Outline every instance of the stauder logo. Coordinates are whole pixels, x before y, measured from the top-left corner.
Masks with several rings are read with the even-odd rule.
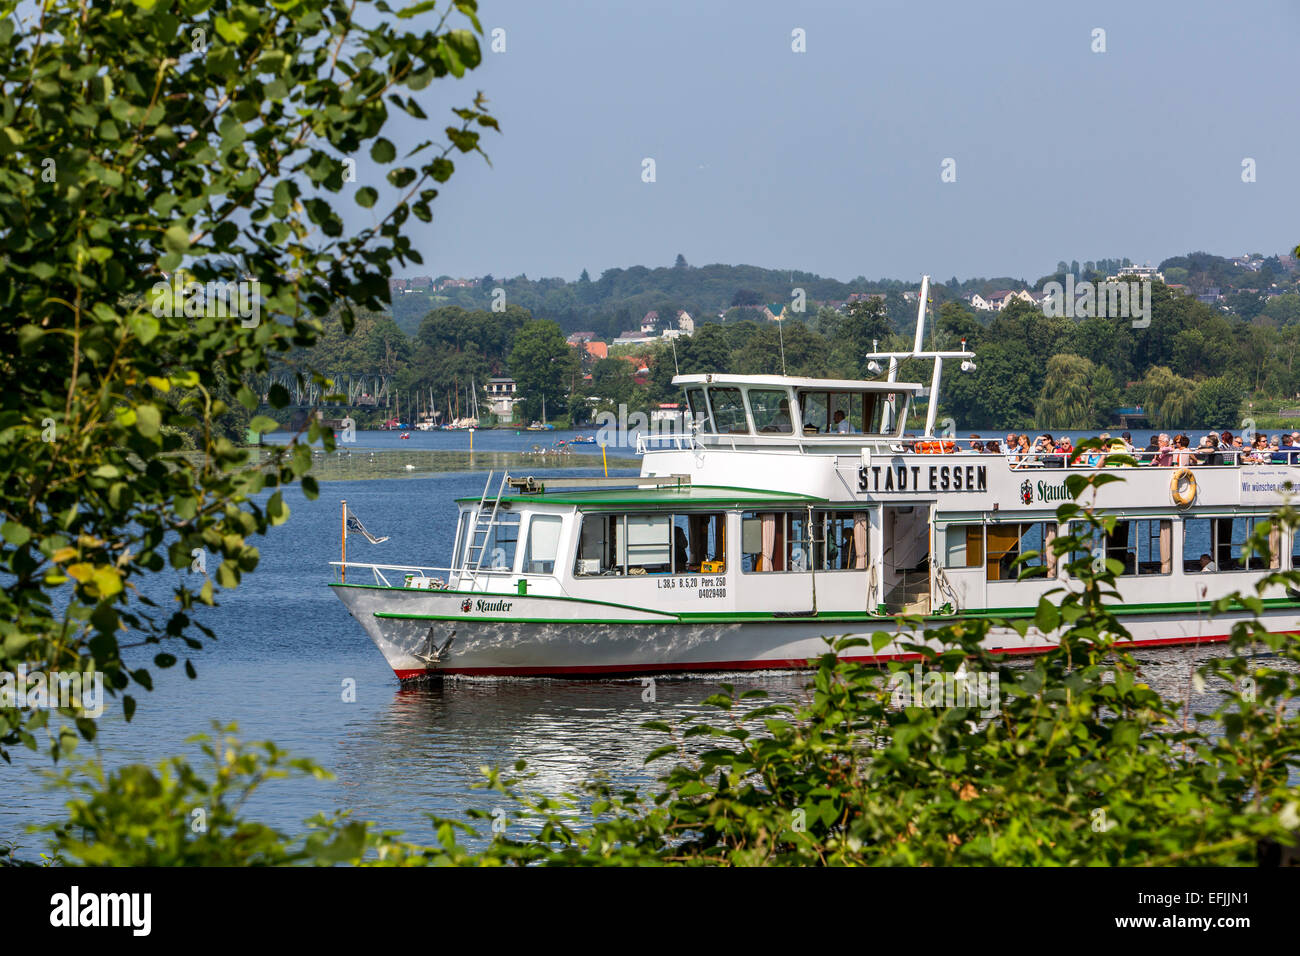
[[[472,609],[473,603],[472,599],[467,599],[462,602],[461,609],[463,613],[469,613]]]
[[[1072,498],[1064,481],[1058,484],[1050,484],[1040,480],[1037,484],[1037,497],[1040,502],[1047,502],[1068,501]]]
[[[1033,497],[1033,487],[1031,481],[1027,479],[1020,485],[1020,496],[1023,503],[1027,505],[1032,503]]]

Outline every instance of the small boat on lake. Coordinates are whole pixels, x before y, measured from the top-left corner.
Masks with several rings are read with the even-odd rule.
[[[589,676],[800,668],[826,651],[826,638],[885,636],[846,653],[859,660],[907,659],[916,619],[929,626],[1003,618],[984,640],[991,650],[1012,654],[1039,652],[1055,641],[1032,625],[1039,600],[1055,591],[1082,587],[1068,569],[1077,558],[1052,554],[1068,475],[1093,470],[1058,457],[1035,460],[966,450],[934,430],[944,362],[974,368],[974,352],[922,350],[928,277],[922,287],[914,348],[868,356],[883,372],[878,382],[778,375],[678,374],[693,425],[688,432],[638,437],[642,472],[628,479],[558,479],[490,474],[480,495],[458,500],[458,525],[445,567],[333,562],[341,574],[334,590],[401,679],[458,675]],[[1125,480],[1097,488],[1096,509],[1116,518],[1114,531],[1090,542],[1089,554],[1118,563],[1119,617],[1138,647],[1225,641],[1236,623],[1257,615],[1240,609],[1209,616],[1211,603],[1237,590],[1245,591],[1270,570],[1300,568],[1300,535],[1271,524],[1268,554],[1251,553],[1246,541],[1300,479],[1293,464],[1241,464],[1229,455],[1191,469],[1148,463],[1115,471]],[[910,358],[934,362],[924,435],[912,440],[904,431],[909,409],[925,387],[897,380],[899,365]],[[1300,600],[1279,585],[1264,594],[1257,616],[1273,631],[1300,631]]]

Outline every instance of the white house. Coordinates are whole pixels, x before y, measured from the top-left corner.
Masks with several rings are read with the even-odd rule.
[[[505,377],[489,378],[488,383],[484,386],[490,411],[503,422],[510,422],[513,417],[513,409],[518,400],[516,396],[516,382],[511,378]]]

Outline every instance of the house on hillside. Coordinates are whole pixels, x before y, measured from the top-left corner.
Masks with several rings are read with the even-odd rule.
[[[1156,267],[1130,265],[1119,269],[1115,275],[1107,277],[1107,282],[1117,282],[1126,280],[1153,281],[1165,282],[1163,274]]]
[[[1033,295],[1025,289],[1019,290],[998,290],[991,293],[986,300],[995,311],[1003,311],[1014,301],[1019,300],[1031,305],[1035,303]]]
[[[502,422],[512,422],[514,405],[519,401],[516,396],[516,383],[512,378],[504,377],[490,378],[484,387],[489,411]]]
[[[645,335],[654,336],[660,325],[668,324],[663,333],[664,337],[675,337],[693,334],[695,324],[690,314],[683,310],[677,310],[674,316],[670,318],[663,316],[655,309],[646,313],[641,322],[641,332]]]
[[[614,340],[610,344],[614,346],[641,344],[645,344],[655,341],[656,337],[652,334],[646,334],[642,331],[624,331]]]

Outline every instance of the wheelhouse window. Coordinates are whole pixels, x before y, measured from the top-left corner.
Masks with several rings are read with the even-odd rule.
[[[553,574],[557,555],[562,519],[560,515],[534,515],[529,519],[527,539],[521,571],[525,574]]]
[[[501,571],[513,570],[518,547],[521,517],[518,512],[498,512],[490,528],[488,526],[489,514],[479,514],[478,524],[467,549],[467,563],[486,569]]]
[[[694,386],[686,389],[686,398],[691,421],[698,422],[701,431],[708,432],[716,431],[709,419],[708,410],[703,388],[699,386]]]
[[[792,413],[788,393],[782,389],[751,389],[747,392],[755,428],[759,433],[772,433],[789,434],[793,433]]]
[[[804,434],[856,434],[863,432],[864,412],[875,396],[857,392],[847,392],[800,390],[798,394]]]
[[[1186,573],[1248,571],[1280,568],[1280,530],[1269,516],[1238,516],[1230,517],[1184,519],[1183,566]],[[1259,527],[1269,525],[1267,545],[1264,550],[1251,548],[1250,542]]]
[[[1057,560],[1050,548],[1056,537],[1057,527],[1056,522],[1017,522],[986,525],[985,531],[986,543],[985,556],[986,576],[989,581],[1016,581],[1020,574],[1034,568],[1044,568],[1046,577],[1056,577]],[[1031,552],[1036,552],[1025,561],[1017,563],[1018,559]]]
[[[714,387],[709,389],[708,398],[711,409],[715,432],[719,434],[749,434],[749,428],[741,392],[737,387]]]
[[[900,414],[905,407],[905,402],[901,393],[893,392],[881,392],[869,394],[864,417],[868,425],[867,431],[874,434],[893,434],[901,431]]]
[[[593,576],[666,574],[691,572],[718,573],[725,571],[725,541],[723,515],[719,513],[697,514],[645,513],[641,514],[588,514],[582,516],[574,572],[579,577]]]
[[[1086,550],[1071,553],[1071,562],[1094,558],[1104,553],[1105,559],[1117,561],[1124,567],[1119,576],[1144,576],[1170,574],[1173,566],[1172,521],[1163,519],[1131,519],[1117,520],[1111,533],[1079,523],[1072,526],[1076,535],[1082,536],[1086,544]]]

